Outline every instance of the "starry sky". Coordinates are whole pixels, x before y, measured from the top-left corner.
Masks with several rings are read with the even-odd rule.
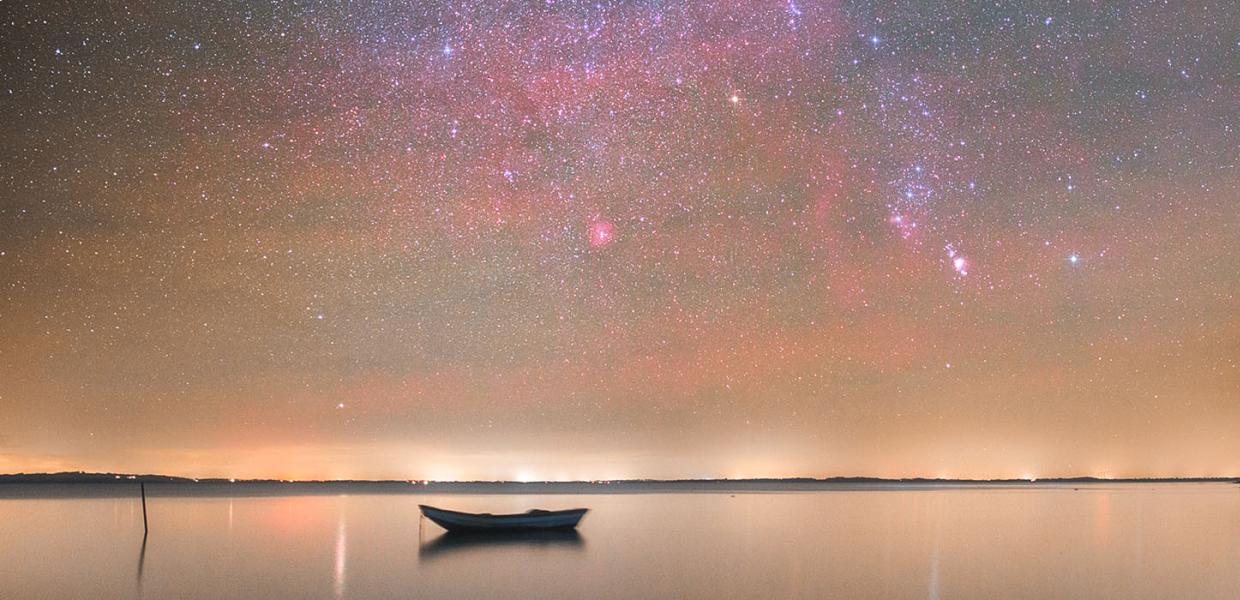
[[[949,477],[1237,475],[1240,464],[1240,7],[1228,0],[1199,2],[527,1],[35,2],[0,0],[0,472],[92,469],[238,478],[580,479],[855,475]]]

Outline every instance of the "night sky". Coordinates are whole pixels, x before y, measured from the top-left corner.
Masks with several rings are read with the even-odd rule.
[[[1235,475],[1240,469],[1240,7],[1232,0],[1212,2],[408,2],[0,2],[0,472],[78,469],[211,476],[311,478],[552,479],[867,475],[945,477]]]

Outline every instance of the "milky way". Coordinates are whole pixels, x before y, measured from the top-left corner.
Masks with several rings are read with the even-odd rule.
[[[1202,475],[1240,472],[1240,14],[1234,2],[1170,3],[560,2],[136,3],[5,2],[0,28],[0,471],[84,468],[231,476],[458,478],[710,477],[863,474],[894,476]]]

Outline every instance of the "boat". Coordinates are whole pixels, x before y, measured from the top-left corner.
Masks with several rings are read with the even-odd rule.
[[[487,531],[506,532],[528,530],[559,530],[575,528],[588,509],[584,508],[554,511],[535,509],[525,513],[496,515],[487,513],[469,513],[442,509],[426,505],[419,505],[422,514],[436,524],[451,532],[483,532]]]

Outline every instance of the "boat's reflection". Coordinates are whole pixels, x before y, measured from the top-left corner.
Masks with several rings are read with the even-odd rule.
[[[523,531],[505,531],[474,533],[458,532],[447,532],[435,538],[420,544],[418,554],[420,559],[432,559],[452,555],[461,555],[506,548],[551,548],[578,551],[584,550],[585,540],[576,529],[567,530]]]

